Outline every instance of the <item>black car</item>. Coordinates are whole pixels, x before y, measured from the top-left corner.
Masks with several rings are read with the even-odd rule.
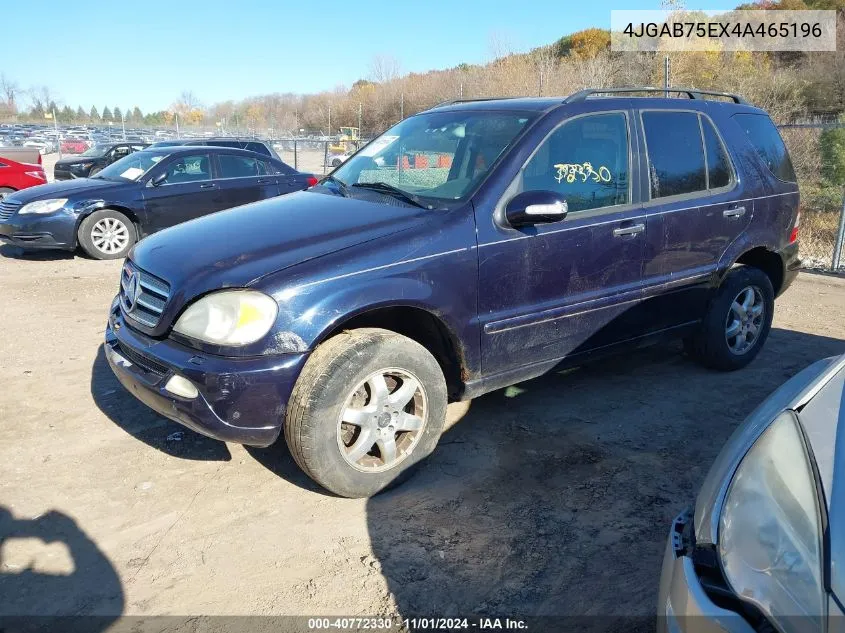
[[[97,144],[80,154],[68,157],[57,161],[54,168],[54,180],[68,180],[76,178],[85,178],[93,176],[109,165],[127,156],[132,153],[147,148],[147,144],[127,141],[117,143]]]
[[[174,139],[156,142],[150,146],[154,148],[180,146],[211,146],[243,149],[256,152],[274,158],[281,159],[269,142],[258,139],[250,138],[226,137],[209,137],[211,138],[193,139]]]
[[[114,259],[124,257],[136,241],[161,229],[214,212],[307,188],[317,181],[312,175],[298,172],[281,161],[246,150],[210,147],[168,147],[138,151],[104,168],[95,177],[42,185],[9,195],[0,202],[0,238],[20,247],[74,250],[79,245],[89,255],[98,259]]]

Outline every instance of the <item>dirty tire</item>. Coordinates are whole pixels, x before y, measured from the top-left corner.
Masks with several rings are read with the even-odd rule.
[[[284,427],[286,441],[295,460],[302,470],[321,486],[338,495],[355,498],[371,496],[393,484],[403,481],[414,467],[434,450],[444,427],[447,401],[447,391],[444,376],[438,363],[429,351],[415,341],[387,330],[372,328],[362,328],[343,332],[329,339],[317,348],[307,361],[293,391],[288,405]],[[407,372],[417,378],[426,402],[423,426],[411,451],[394,466],[380,472],[363,472],[349,463],[342,453],[338,440],[341,415],[356,387],[370,375],[386,368],[394,368]]]
[[[699,330],[691,337],[685,341],[685,349],[689,355],[708,368],[724,371],[732,371],[744,367],[754,359],[766,341],[771,327],[774,308],[774,291],[769,277],[760,269],[748,266],[738,266],[728,272],[710,305]],[[726,337],[726,329],[733,301],[742,290],[748,288],[752,288],[760,291],[764,313],[758,332],[751,345],[747,350],[740,354],[733,353]]]
[[[102,260],[109,259],[120,259],[125,257],[137,240],[137,235],[134,223],[123,214],[112,209],[101,209],[87,216],[82,222],[78,231],[78,242],[86,254],[93,258]],[[113,252],[107,252],[96,246],[92,232],[102,220],[115,220],[126,228],[126,242],[125,246]]]

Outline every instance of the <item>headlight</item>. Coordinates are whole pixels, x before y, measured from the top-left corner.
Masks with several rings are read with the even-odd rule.
[[[91,162],[82,162],[80,163],[75,163],[70,165],[71,168],[79,168],[84,169],[92,166],[94,164]]]
[[[786,632],[814,630],[821,631],[825,616],[825,594],[821,579],[821,537],[819,504],[812,468],[798,421],[792,411],[781,414],[759,438],[743,459],[730,485],[721,515],[718,541],[721,560],[727,581],[739,597],[756,605]]]
[[[263,293],[249,290],[225,290],[212,293],[200,299],[188,307],[176,323],[174,331],[191,338],[213,344],[227,346],[240,346],[252,343],[263,337],[270,329],[276,320],[278,309],[276,301]]]
[[[54,212],[62,208],[66,203],[68,199],[50,199],[46,200],[42,200],[29,203],[21,207],[18,211],[18,215],[29,214],[45,214]]]

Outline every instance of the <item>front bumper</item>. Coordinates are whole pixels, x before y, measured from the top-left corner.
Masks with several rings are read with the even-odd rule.
[[[19,215],[16,213],[6,220],[0,223],[0,239],[13,245],[29,249],[40,248],[73,250],[76,246],[76,216],[71,210],[61,210],[54,213],[42,215],[34,214]]]
[[[152,339],[128,327],[115,303],[110,314],[105,336],[104,350],[110,367],[124,387],[145,404],[160,414],[206,436],[225,441],[265,447],[276,441],[281,430],[290,393],[307,358],[307,354],[287,354],[279,356],[252,358],[231,358],[208,355],[167,340]],[[197,397],[189,399],[175,395],[165,389],[166,383],[174,374],[189,379],[199,392]]]
[[[657,633],[756,633],[749,623],[739,614],[722,608],[713,603],[702,587],[691,558],[685,554],[682,542],[682,535],[688,523],[692,522],[692,510],[688,509],[674,520],[664,554],[659,590],[657,609],[658,620],[657,625]]]

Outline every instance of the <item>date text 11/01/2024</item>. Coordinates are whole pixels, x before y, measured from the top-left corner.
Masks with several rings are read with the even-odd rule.
[[[342,618],[308,618],[308,629],[313,631],[322,630],[391,630],[395,628],[409,630],[527,630],[528,626],[524,620],[508,618],[489,618],[485,617],[472,619],[464,618],[424,617],[402,618],[379,617],[373,618],[358,617]]]

